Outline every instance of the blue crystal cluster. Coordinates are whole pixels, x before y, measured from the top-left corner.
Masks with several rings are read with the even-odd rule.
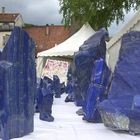
[[[0,55],[0,137],[4,140],[6,140],[23,136],[31,132],[33,132],[34,126],[33,120],[34,112],[34,96],[36,92],[36,79],[35,58],[35,45],[32,40],[29,36],[25,31],[18,27],[15,27],[13,30],[11,35],[6,45]]]

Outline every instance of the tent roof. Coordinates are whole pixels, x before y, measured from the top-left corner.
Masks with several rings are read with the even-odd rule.
[[[39,57],[40,56],[72,56],[74,53],[75,52],[79,50],[79,48],[84,42],[86,40],[92,35],[95,33],[95,32],[88,23],[87,23],[83,25],[80,30],[76,32],[76,33],[66,40],[60,44],[48,50],[40,52],[37,56]]]
[[[124,34],[128,32],[132,29],[133,29],[133,28],[140,20],[140,8],[138,11],[134,16],[121,30],[107,43],[108,49],[112,47],[120,38],[121,40],[121,38],[123,35]]]

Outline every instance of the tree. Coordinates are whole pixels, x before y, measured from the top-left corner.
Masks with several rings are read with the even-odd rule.
[[[97,30],[98,29],[102,27],[106,27],[105,28],[109,27],[112,22],[115,21],[118,23],[120,22],[118,21],[124,20],[124,15],[125,11],[128,12],[132,9],[137,10],[140,4],[140,0],[59,0],[60,8],[60,13],[64,14],[63,15],[63,22],[66,26],[71,25],[72,21],[78,21],[81,25],[86,22],[89,22],[92,27]]]
[[[26,23],[24,24],[25,28],[28,28],[36,26],[36,25],[28,23]]]

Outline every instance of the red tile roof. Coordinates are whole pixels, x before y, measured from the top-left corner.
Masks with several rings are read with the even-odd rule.
[[[49,31],[47,36],[46,33],[46,28],[48,27],[44,26],[38,26],[27,28],[25,28],[25,29],[32,38],[36,43],[37,47],[36,45],[36,53],[40,52],[41,51],[49,49],[55,46],[55,44],[59,44],[63,42],[65,40],[70,37],[70,30],[65,28],[66,27],[59,25],[61,26],[50,25],[52,26],[48,26]]]
[[[0,22],[14,22],[17,17],[19,14],[20,13],[0,13]]]

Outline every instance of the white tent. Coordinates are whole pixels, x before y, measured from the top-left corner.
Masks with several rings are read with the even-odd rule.
[[[107,43],[109,56],[109,64],[111,68],[112,71],[114,71],[117,60],[118,60],[119,52],[121,45],[121,41],[123,34],[124,34],[130,31],[140,31],[140,8],[137,13],[134,16],[121,30]]]
[[[74,52],[78,51],[79,48],[84,42],[86,40],[92,35],[95,33],[95,32],[88,23],[87,23],[83,25],[82,28],[69,38],[67,40],[60,44],[48,50],[40,52],[37,56],[39,57],[42,56],[40,57],[44,56],[46,57],[49,56],[71,56],[75,53]]]
[[[48,50],[40,52],[37,56],[38,56],[37,61],[37,77],[41,77],[42,75],[43,69],[45,65],[46,58],[51,57],[57,56],[60,57],[58,56],[65,57],[69,57],[74,55],[74,52],[78,51],[80,46],[92,35],[95,33],[95,32],[88,23],[87,23],[83,25],[79,31],[78,31],[73,35],[65,41],[62,43]],[[61,80],[61,77],[60,78]]]

